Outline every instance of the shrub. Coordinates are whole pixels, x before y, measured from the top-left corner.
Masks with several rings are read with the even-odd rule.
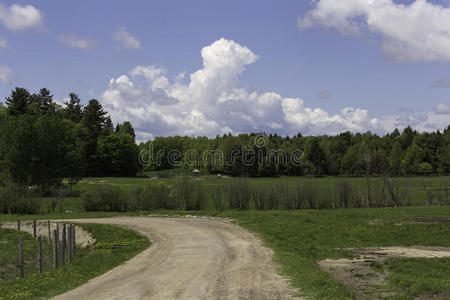
[[[81,196],[83,205],[83,208],[87,211],[104,211],[123,212],[128,210],[128,204],[127,195],[120,187],[109,185],[99,185],[94,189],[83,192]]]
[[[343,182],[337,182],[335,185],[335,193],[337,200],[336,198],[339,207],[342,208],[347,208],[351,205],[352,191],[353,189],[352,184],[346,181],[341,181]]]
[[[25,214],[39,214],[40,208],[40,202],[39,198],[33,198],[31,194],[24,186],[14,183],[9,173],[5,171],[0,173],[0,213]]]
[[[176,203],[186,210],[203,210],[206,208],[207,200],[206,194],[204,190],[204,186],[200,182],[189,177],[182,177],[176,181],[174,190],[173,191],[173,198]]]
[[[161,181],[151,181],[145,185],[133,191],[130,195],[130,207],[134,210],[145,210],[168,209],[177,209],[178,206],[171,193],[172,187]]]
[[[249,202],[252,197],[252,191],[250,186],[247,180],[240,179],[236,180],[231,180],[225,187],[225,198],[229,205],[229,209],[249,210]]]

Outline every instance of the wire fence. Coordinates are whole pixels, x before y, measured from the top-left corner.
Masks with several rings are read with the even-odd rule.
[[[25,222],[18,220],[16,229],[30,233],[33,238],[24,235],[16,239],[2,240],[0,237],[0,252],[12,254],[17,252],[17,260],[14,264],[7,256],[0,256],[0,278],[7,280],[17,278],[21,278],[27,275],[43,272],[58,268],[72,262],[74,256],[76,251],[76,228],[74,224],[61,223],[48,221],[44,223],[35,221],[29,222]]]

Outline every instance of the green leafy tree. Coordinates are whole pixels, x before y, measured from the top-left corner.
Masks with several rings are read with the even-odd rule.
[[[356,144],[349,148],[347,152],[344,156],[341,163],[341,174],[356,175],[362,172],[361,160],[361,148],[359,144]]]
[[[103,166],[101,169],[102,175],[113,176],[136,176],[138,168],[138,148],[134,140],[130,135],[116,134],[113,134],[100,138],[98,144],[98,154]]]
[[[413,143],[408,149],[401,163],[403,169],[406,173],[411,174],[416,174],[418,173],[420,164],[423,162],[423,151],[417,144]]]
[[[78,141],[74,131],[74,126],[72,122],[52,115],[41,115],[39,116],[28,114],[17,116],[12,116],[2,122],[0,150],[7,162],[7,166],[13,177],[15,182],[25,185],[36,185],[40,187],[42,191],[49,192],[52,187],[62,183],[63,178],[73,178],[79,176],[74,173],[76,170],[70,167],[76,166],[78,168],[83,165],[82,156],[82,144]]]
[[[402,166],[403,152],[402,147],[399,141],[396,141],[393,146],[391,152],[389,156],[389,168],[392,174],[396,175],[400,174],[402,170]]]
[[[433,172],[433,168],[432,167],[429,163],[425,162],[423,162],[419,164],[418,169],[418,173],[422,174],[423,175],[428,175],[432,173]]]

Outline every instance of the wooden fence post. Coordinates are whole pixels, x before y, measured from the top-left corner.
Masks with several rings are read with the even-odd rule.
[[[19,259],[20,277],[23,278],[24,276],[24,255],[23,242],[23,238],[20,238],[19,241]]]
[[[50,227],[50,223],[49,219],[47,223],[48,227],[48,243],[51,244],[51,231]]]
[[[36,220],[33,220],[33,237],[36,238]]]
[[[69,224],[68,231],[68,258],[70,264],[72,261],[72,230],[72,226],[73,225]]]
[[[62,233],[62,241],[61,239],[62,245],[61,253],[62,259],[62,266],[66,265],[65,264],[65,260],[66,242],[66,224],[63,224]]]
[[[57,232],[55,229],[53,232],[53,266],[54,268],[58,268],[58,247]]]
[[[72,225],[72,238],[73,242],[72,240],[73,246],[72,251],[72,255],[75,256],[76,248],[76,226],[74,225]]]
[[[57,238],[58,243],[59,241],[59,236],[60,238],[59,231],[59,222],[56,223]]]
[[[39,235],[38,240],[38,251],[37,255],[38,259],[38,272],[41,273],[42,273],[42,239],[41,235]]]

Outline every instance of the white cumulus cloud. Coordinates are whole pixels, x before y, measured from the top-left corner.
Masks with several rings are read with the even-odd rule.
[[[41,13],[38,9],[31,5],[22,6],[14,4],[9,7],[7,7],[0,3],[0,21],[5,25],[7,29],[15,31],[18,30],[23,30],[25,29],[43,27],[43,18]]]
[[[62,44],[68,46],[72,48],[88,51],[89,51],[98,46],[98,43],[94,40],[90,38],[79,38],[77,37],[73,34],[60,34],[58,37],[58,41]]]
[[[435,113],[439,115],[447,115],[448,118],[450,114],[450,105],[445,103],[441,103],[437,105],[436,105],[435,109]],[[450,123],[450,118],[448,121],[449,125]]]
[[[435,4],[422,0],[417,0],[408,5],[395,3],[391,0],[319,0],[313,1],[315,8],[298,18],[298,26],[301,30],[317,25],[329,28],[335,28],[345,35],[360,35],[364,33],[371,33],[380,35],[382,40],[381,49],[384,55],[389,59],[396,61],[450,61],[450,7]]]
[[[136,128],[138,135],[141,139],[161,135],[203,135],[212,136],[229,132],[236,133],[254,131],[276,132],[282,134],[302,133],[309,134],[338,133],[345,130],[358,131],[379,129],[378,120],[370,118],[367,111],[359,108],[344,108],[340,114],[331,115],[322,109],[306,107],[303,100],[299,98],[284,98],[277,93],[253,91],[240,87],[239,77],[247,66],[257,61],[259,57],[246,47],[240,45],[233,41],[223,38],[202,49],[203,67],[189,75],[178,75],[172,82],[167,76],[167,69],[155,66],[137,66],[128,73],[112,79],[100,100],[116,122],[131,121]]]
[[[135,37],[130,34],[122,27],[118,27],[116,31],[113,34],[113,38],[118,44],[118,48],[119,50],[123,49],[134,50],[140,50],[141,48],[141,42]]]
[[[11,83],[13,76],[14,75],[11,69],[5,66],[1,65],[0,66],[0,81],[1,81],[7,84]]]

